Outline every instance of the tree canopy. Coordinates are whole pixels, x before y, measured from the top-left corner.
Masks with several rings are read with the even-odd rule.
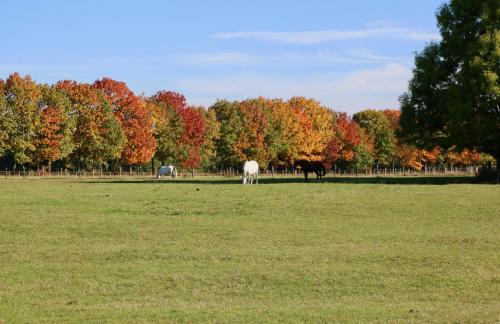
[[[437,19],[442,39],[438,42],[432,42],[416,55],[413,76],[409,84],[408,92],[401,96],[401,134],[407,142],[422,148],[430,149],[438,145],[444,148],[454,147],[460,151],[465,149],[482,151],[491,154],[496,158],[498,167],[500,159],[500,86],[499,78],[500,68],[500,8],[497,0],[452,0],[440,8],[437,14]]]
[[[328,168],[367,169],[391,164],[418,170],[428,166],[442,164],[464,165],[479,164],[491,158],[472,148],[461,149],[459,145],[441,146],[432,143],[418,148],[416,143],[406,143],[394,135],[400,132],[400,112],[396,110],[362,110],[351,117],[346,112],[336,112],[311,98],[295,97],[288,99],[259,97],[236,101],[219,100],[208,108],[188,105],[186,98],[180,93],[162,90],[149,97],[135,95],[124,82],[105,78],[89,84],[66,80],[50,85],[37,83],[29,77],[14,73],[4,81],[0,79],[0,165],[1,169],[29,168],[46,169],[68,167],[73,169],[92,168],[157,167],[159,163],[171,163],[181,168],[226,169],[239,169],[245,160],[256,160],[262,168],[291,168],[300,160],[321,162]]]

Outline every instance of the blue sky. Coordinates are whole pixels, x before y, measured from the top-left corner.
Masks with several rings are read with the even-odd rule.
[[[335,110],[354,112],[366,108],[398,108],[397,98],[406,89],[411,73],[414,52],[421,50],[426,43],[439,37],[435,19],[435,11],[444,1],[439,0],[315,1],[217,1],[172,0],[168,1],[105,1],[101,0],[77,1],[58,0],[46,1],[25,0],[21,1],[5,1],[0,11],[2,26],[0,30],[0,78],[5,78],[14,71],[30,75],[39,82],[52,83],[62,79],[90,82],[105,76],[124,81],[138,94],[150,95],[159,90],[173,90],[185,94],[189,103],[208,106],[218,98],[231,99],[242,99],[259,96],[288,98],[295,95],[312,97]]]

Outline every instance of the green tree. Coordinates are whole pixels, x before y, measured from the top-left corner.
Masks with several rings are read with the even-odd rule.
[[[15,166],[20,164],[24,167],[33,161],[35,149],[35,140],[40,119],[38,104],[39,105],[42,95],[41,88],[28,76],[22,77],[18,74],[14,73],[5,81],[4,92],[5,100],[3,118],[8,130],[8,148],[13,157]]]
[[[220,126],[220,135],[216,141],[216,149],[218,162],[217,164],[222,168],[231,166],[235,167],[240,165],[241,159],[237,150],[238,142],[244,130],[243,120],[240,114],[238,104],[237,102],[230,102],[226,100],[219,100],[208,109],[215,111],[215,114]]]
[[[216,148],[216,142],[219,138],[220,134],[220,124],[216,117],[215,111],[212,109],[206,109],[202,107],[196,108],[204,114],[205,124],[205,137],[204,142],[201,149],[201,166],[205,169],[209,169],[215,166],[216,162],[217,155]]]
[[[352,161],[350,163],[351,166],[358,169],[366,169],[370,168],[373,164],[373,158],[371,153],[368,147],[364,144],[361,144],[354,147],[354,157]]]
[[[374,160],[379,165],[388,165],[393,161],[394,157],[396,140],[395,135],[386,116],[383,111],[380,111],[368,109],[357,113],[353,115],[353,120],[363,129],[369,140],[373,145],[375,152]]]
[[[460,150],[464,148],[475,149],[492,154],[500,166],[500,84],[499,80],[500,66],[500,9],[497,0],[453,0],[439,8],[437,18],[442,40],[428,45],[415,58],[415,66],[409,86],[408,92],[401,96],[401,134],[407,142],[428,149],[438,145],[445,148],[455,146]]]
[[[181,139],[185,133],[185,129],[180,111],[187,108],[186,99],[182,94],[169,91],[158,91],[156,94],[149,98],[147,106],[153,118],[153,133],[157,143],[156,153],[154,157],[160,161],[162,165],[169,164],[179,165],[180,162],[188,158],[188,151],[186,145],[180,145]]]

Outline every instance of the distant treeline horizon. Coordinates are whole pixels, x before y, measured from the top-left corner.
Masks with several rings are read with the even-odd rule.
[[[50,169],[54,166],[75,169],[138,167],[173,164],[183,168],[204,169],[239,167],[245,160],[256,160],[261,168],[293,166],[297,160],[321,161],[328,167],[361,168],[395,166],[418,170],[427,165],[476,165],[494,162],[492,156],[473,150],[442,149],[438,146],[425,150],[406,143],[400,137],[400,111],[395,109],[378,110],[366,109],[351,116],[344,112],[336,112],[314,99],[296,96],[288,100],[262,97],[237,101],[219,100],[207,107],[188,105],[186,98],[180,93],[162,90],[149,97],[135,95],[124,82],[104,78],[90,84],[67,80],[60,81],[52,85],[36,83],[29,75],[24,76],[14,73],[0,81],[0,169]]]

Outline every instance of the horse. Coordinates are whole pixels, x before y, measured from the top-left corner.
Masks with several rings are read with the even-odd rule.
[[[296,161],[295,166],[300,166],[300,167],[304,174],[305,180],[305,182],[308,182],[308,173],[313,172],[317,175],[317,181],[321,180],[322,177],[326,175],[326,169],[324,165],[321,161],[316,161],[298,160],[300,161]]]

